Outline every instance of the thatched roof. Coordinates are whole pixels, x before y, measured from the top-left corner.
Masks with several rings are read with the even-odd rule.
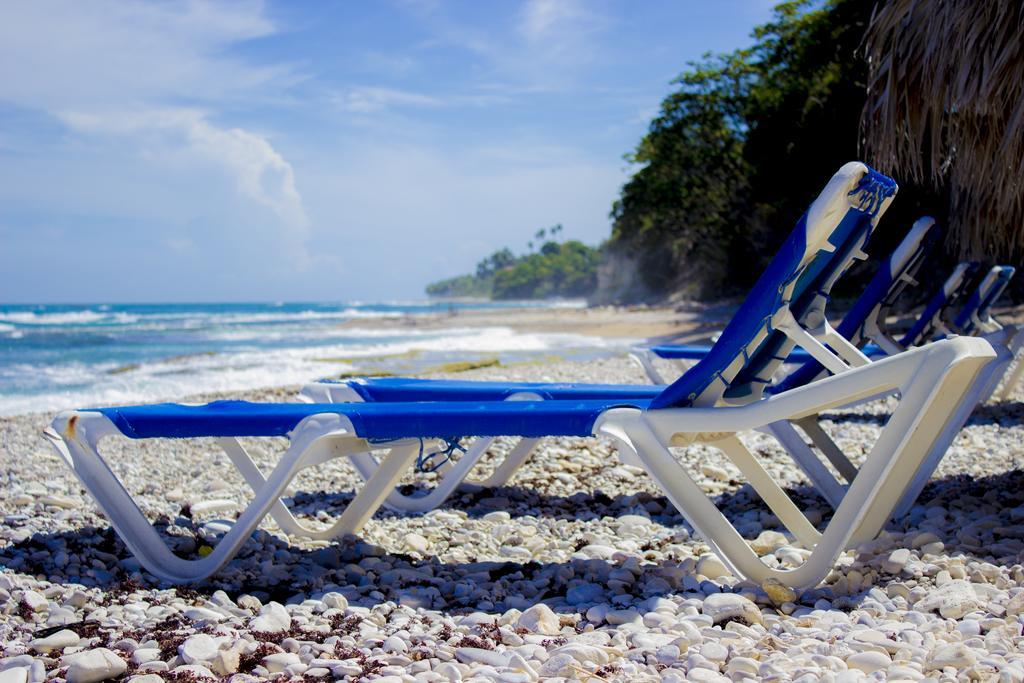
[[[1024,257],[1024,0],[881,0],[864,42],[870,68],[868,99],[862,120],[867,159],[897,177],[947,189],[951,195],[950,214],[951,237],[963,256]]]

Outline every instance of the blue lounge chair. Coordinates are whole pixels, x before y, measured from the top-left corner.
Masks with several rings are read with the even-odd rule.
[[[894,339],[887,327],[886,318],[892,307],[908,286],[917,284],[915,279],[917,272],[938,241],[940,231],[933,218],[926,216],[916,221],[899,246],[882,264],[865,290],[837,328],[840,333],[857,346],[870,358],[900,352],[904,347]],[[634,347],[631,355],[641,366],[653,384],[666,384],[666,379],[655,365],[656,359],[683,361],[699,360],[709,351],[709,346],[697,344],[660,344]],[[795,348],[787,359],[787,364],[807,363],[813,360],[802,348]]]
[[[303,388],[301,399],[311,402],[475,401],[483,400],[553,400],[609,398],[654,398],[668,385],[614,385],[455,381],[384,377],[312,383]],[[938,232],[933,219],[926,217],[917,221],[896,250],[881,265],[866,289],[835,331],[859,347],[871,335],[888,348],[899,348],[884,325],[885,316],[895,300],[914,279],[917,269],[934,243]],[[454,466],[445,460],[431,462],[442,478],[431,491],[422,495],[411,495],[394,490],[386,500],[386,506],[398,511],[422,512],[440,505],[467,476],[494,440],[478,439]],[[533,452],[538,441],[524,439],[516,444],[488,478],[467,483],[488,488],[504,485]],[[802,447],[795,458],[816,485],[827,487],[826,498],[836,502],[843,494],[843,488],[815,458],[809,458]],[[799,346],[790,351],[787,362],[802,357],[807,359],[798,371],[798,380],[787,384],[786,389],[805,384],[822,372],[822,366]],[[823,316],[811,299],[795,300],[789,309],[804,327],[820,327]],[[826,296],[839,271],[845,269],[847,262],[839,258],[833,261],[834,270],[821,272],[822,284],[816,289],[821,296]],[[354,466],[365,479],[371,476],[377,464],[369,454],[353,458]],[[823,327],[816,333],[823,340],[829,330]]]
[[[956,266],[949,276],[928,301],[916,320],[900,340],[900,344],[905,348],[925,343],[939,336],[946,336],[950,334],[945,322],[953,305],[964,299],[975,274],[981,266],[975,262],[962,262]]]
[[[872,337],[880,343],[865,345],[882,355],[902,350],[950,333],[944,322],[954,304],[965,302],[956,317],[965,321],[961,331],[968,334],[975,331],[974,319],[985,320],[986,329],[994,329],[985,337],[997,350],[997,359],[986,368],[985,379],[972,388],[955,423],[960,429],[977,403],[986,401],[1016,357],[1024,339],[1013,327],[1003,331],[986,311],[1005,287],[1013,270],[998,266],[983,278],[972,279],[978,264],[961,263],[928,303],[913,327],[896,342],[884,323],[888,310],[913,278],[936,235],[931,218],[919,219],[898,248],[880,267],[872,281],[836,330],[857,346]],[[654,398],[666,385],[653,386],[460,381],[389,377],[313,383],[303,389],[303,400],[328,402],[469,400],[552,400],[610,398]],[[810,445],[787,423],[773,424],[762,429],[776,438],[831,505],[837,507],[845,495],[846,485],[835,478],[809,446],[817,447],[847,483],[855,479],[857,468],[821,427],[815,415],[793,421],[810,441]],[[455,466],[443,461],[440,468],[443,478],[429,493],[415,496],[393,491],[386,500],[387,506],[398,511],[423,512],[439,505],[464,481],[493,440],[478,439]],[[525,438],[515,445],[488,478],[467,483],[487,488],[504,485],[533,452],[539,440]],[[798,346],[791,351],[786,362],[803,357],[808,359],[769,390],[777,393],[801,386],[827,373],[824,367]],[[895,513],[900,517],[907,512],[945,453],[938,451],[932,453]],[[363,478],[371,476],[377,464],[367,453],[352,459]],[[1024,373],[1024,363],[1018,363],[1012,376],[1003,384],[1007,393]]]
[[[232,558],[268,513],[288,513],[279,498],[299,470],[375,447],[388,454],[333,527],[313,530],[292,522],[312,538],[332,538],[359,530],[417,458],[424,440],[455,434],[524,436],[607,436],[640,463],[737,576],[760,582],[771,577],[791,586],[814,586],[828,573],[840,551],[877,535],[922,459],[946,433],[941,427],[956,411],[959,399],[994,355],[987,341],[973,338],[950,339],[862,366],[784,393],[764,397],[764,390],[779,364],[797,342],[829,365],[832,351],[796,323],[789,305],[806,296],[823,308],[825,297],[818,293],[819,275],[836,259],[854,259],[896,191],[895,183],[861,164],[852,162],[840,169],[812,205],[707,356],[653,399],[317,404],[264,404],[221,402],[197,406],[166,404],[71,411],[57,416],[48,435],[57,452],[65,459],[144,567],[161,578],[182,583],[210,576]],[[289,446],[268,477],[254,467],[243,472],[256,497],[208,556],[193,560],[179,558],[169,550],[97,451],[97,444],[107,435],[137,439],[215,437],[229,453],[242,450],[238,437],[288,437]],[[825,530],[819,533],[737,437],[736,433],[842,406],[869,396],[896,391],[902,399]],[[669,446],[701,442],[712,445],[729,456],[780,521],[810,552],[804,564],[790,570],[766,566],[672,455]],[[838,249],[833,239],[854,233],[861,235],[857,249]]]

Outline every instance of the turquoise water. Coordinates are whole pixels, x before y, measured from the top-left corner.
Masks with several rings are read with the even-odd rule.
[[[505,362],[554,353],[571,356],[593,356],[619,349],[622,345],[578,335],[524,334],[505,328],[459,328],[458,311],[575,304],[410,301],[406,302],[32,305],[0,305],[0,415],[133,401],[166,400],[206,391],[229,391],[299,383],[352,371],[410,372],[454,359],[497,357]],[[358,321],[385,316],[417,316],[453,312],[451,325],[444,330],[378,329]]]

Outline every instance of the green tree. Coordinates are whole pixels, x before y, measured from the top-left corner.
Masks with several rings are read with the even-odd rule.
[[[497,299],[528,299],[554,297],[588,297],[593,293],[597,280],[597,267],[600,260],[599,250],[574,240],[560,243],[550,239],[542,244],[539,252],[516,257],[507,247],[478,262],[475,274],[445,279],[428,285],[426,289],[429,296],[486,296]],[[559,225],[557,231],[553,228],[544,234],[553,235],[562,232]]]
[[[771,22],[754,30],[754,45],[725,55],[706,56],[678,77],[676,90],[663,100],[661,110],[628,160],[638,166],[612,208],[613,229],[608,249],[633,255],[639,277],[650,292],[685,291],[700,297],[747,289],[818,190],[842,163],[858,157],[859,118],[865,99],[866,64],[858,52],[875,0],[803,0],[777,5]],[[885,222],[909,224],[925,195],[905,187]],[[891,235],[875,241],[881,252],[899,235]]]

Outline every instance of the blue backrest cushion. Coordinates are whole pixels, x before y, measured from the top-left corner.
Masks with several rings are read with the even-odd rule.
[[[1006,289],[1015,273],[1015,268],[1012,266],[1005,265],[996,267],[999,269],[996,277],[996,281],[989,291],[979,307],[977,315],[979,319],[983,320],[989,317],[991,308],[1003,293]]]
[[[929,300],[919,317],[900,340],[900,344],[905,348],[915,346],[931,337],[935,330],[935,321],[937,317],[941,317],[943,311],[964,292],[966,283],[970,281],[980,266],[977,262],[964,262],[957,265],[953,272]]]
[[[975,334],[978,321],[984,321],[990,317],[990,310],[992,306],[1005,290],[1015,272],[1015,268],[1011,266],[997,266],[992,267],[988,272],[979,276],[980,283],[975,287],[954,321],[954,329],[961,334]]]
[[[924,260],[924,256],[935,244],[934,220],[917,221],[899,246],[881,264],[867,287],[836,328],[838,333],[859,347],[866,341],[864,334],[865,324],[878,307],[891,300],[906,284],[905,276],[913,277]],[[800,366],[773,387],[773,393],[780,393],[795,387],[802,386],[820,375],[824,368],[818,361],[811,359]]]
[[[894,281],[880,303],[877,313],[868,313],[874,316],[879,329],[883,331],[887,330],[886,319],[887,313],[909,285],[916,284],[917,275],[926,258],[938,244],[942,232],[933,217],[925,216],[916,220],[907,236],[890,258]],[[921,234],[918,243],[914,244],[916,234]]]
[[[798,295],[789,305],[795,318],[802,322],[813,307],[823,307],[833,284],[864,245],[870,235],[871,221],[853,213],[848,213],[836,230],[832,242],[837,245],[833,252],[819,252],[805,274],[806,283],[797,286]],[[771,382],[775,371],[783,364],[795,345],[784,333],[773,330],[723,393],[723,397],[734,403],[756,399]]]
[[[821,288],[829,285],[849,263],[896,192],[897,186],[893,180],[857,162],[850,162],[837,172],[781,247],[708,354],[652,401],[651,408],[683,407],[697,404],[713,404],[729,390],[751,397],[767,375],[780,365],[794,345],[783,334],[771,328],[773,319],[786,305],[809,306],[820,297]]]

